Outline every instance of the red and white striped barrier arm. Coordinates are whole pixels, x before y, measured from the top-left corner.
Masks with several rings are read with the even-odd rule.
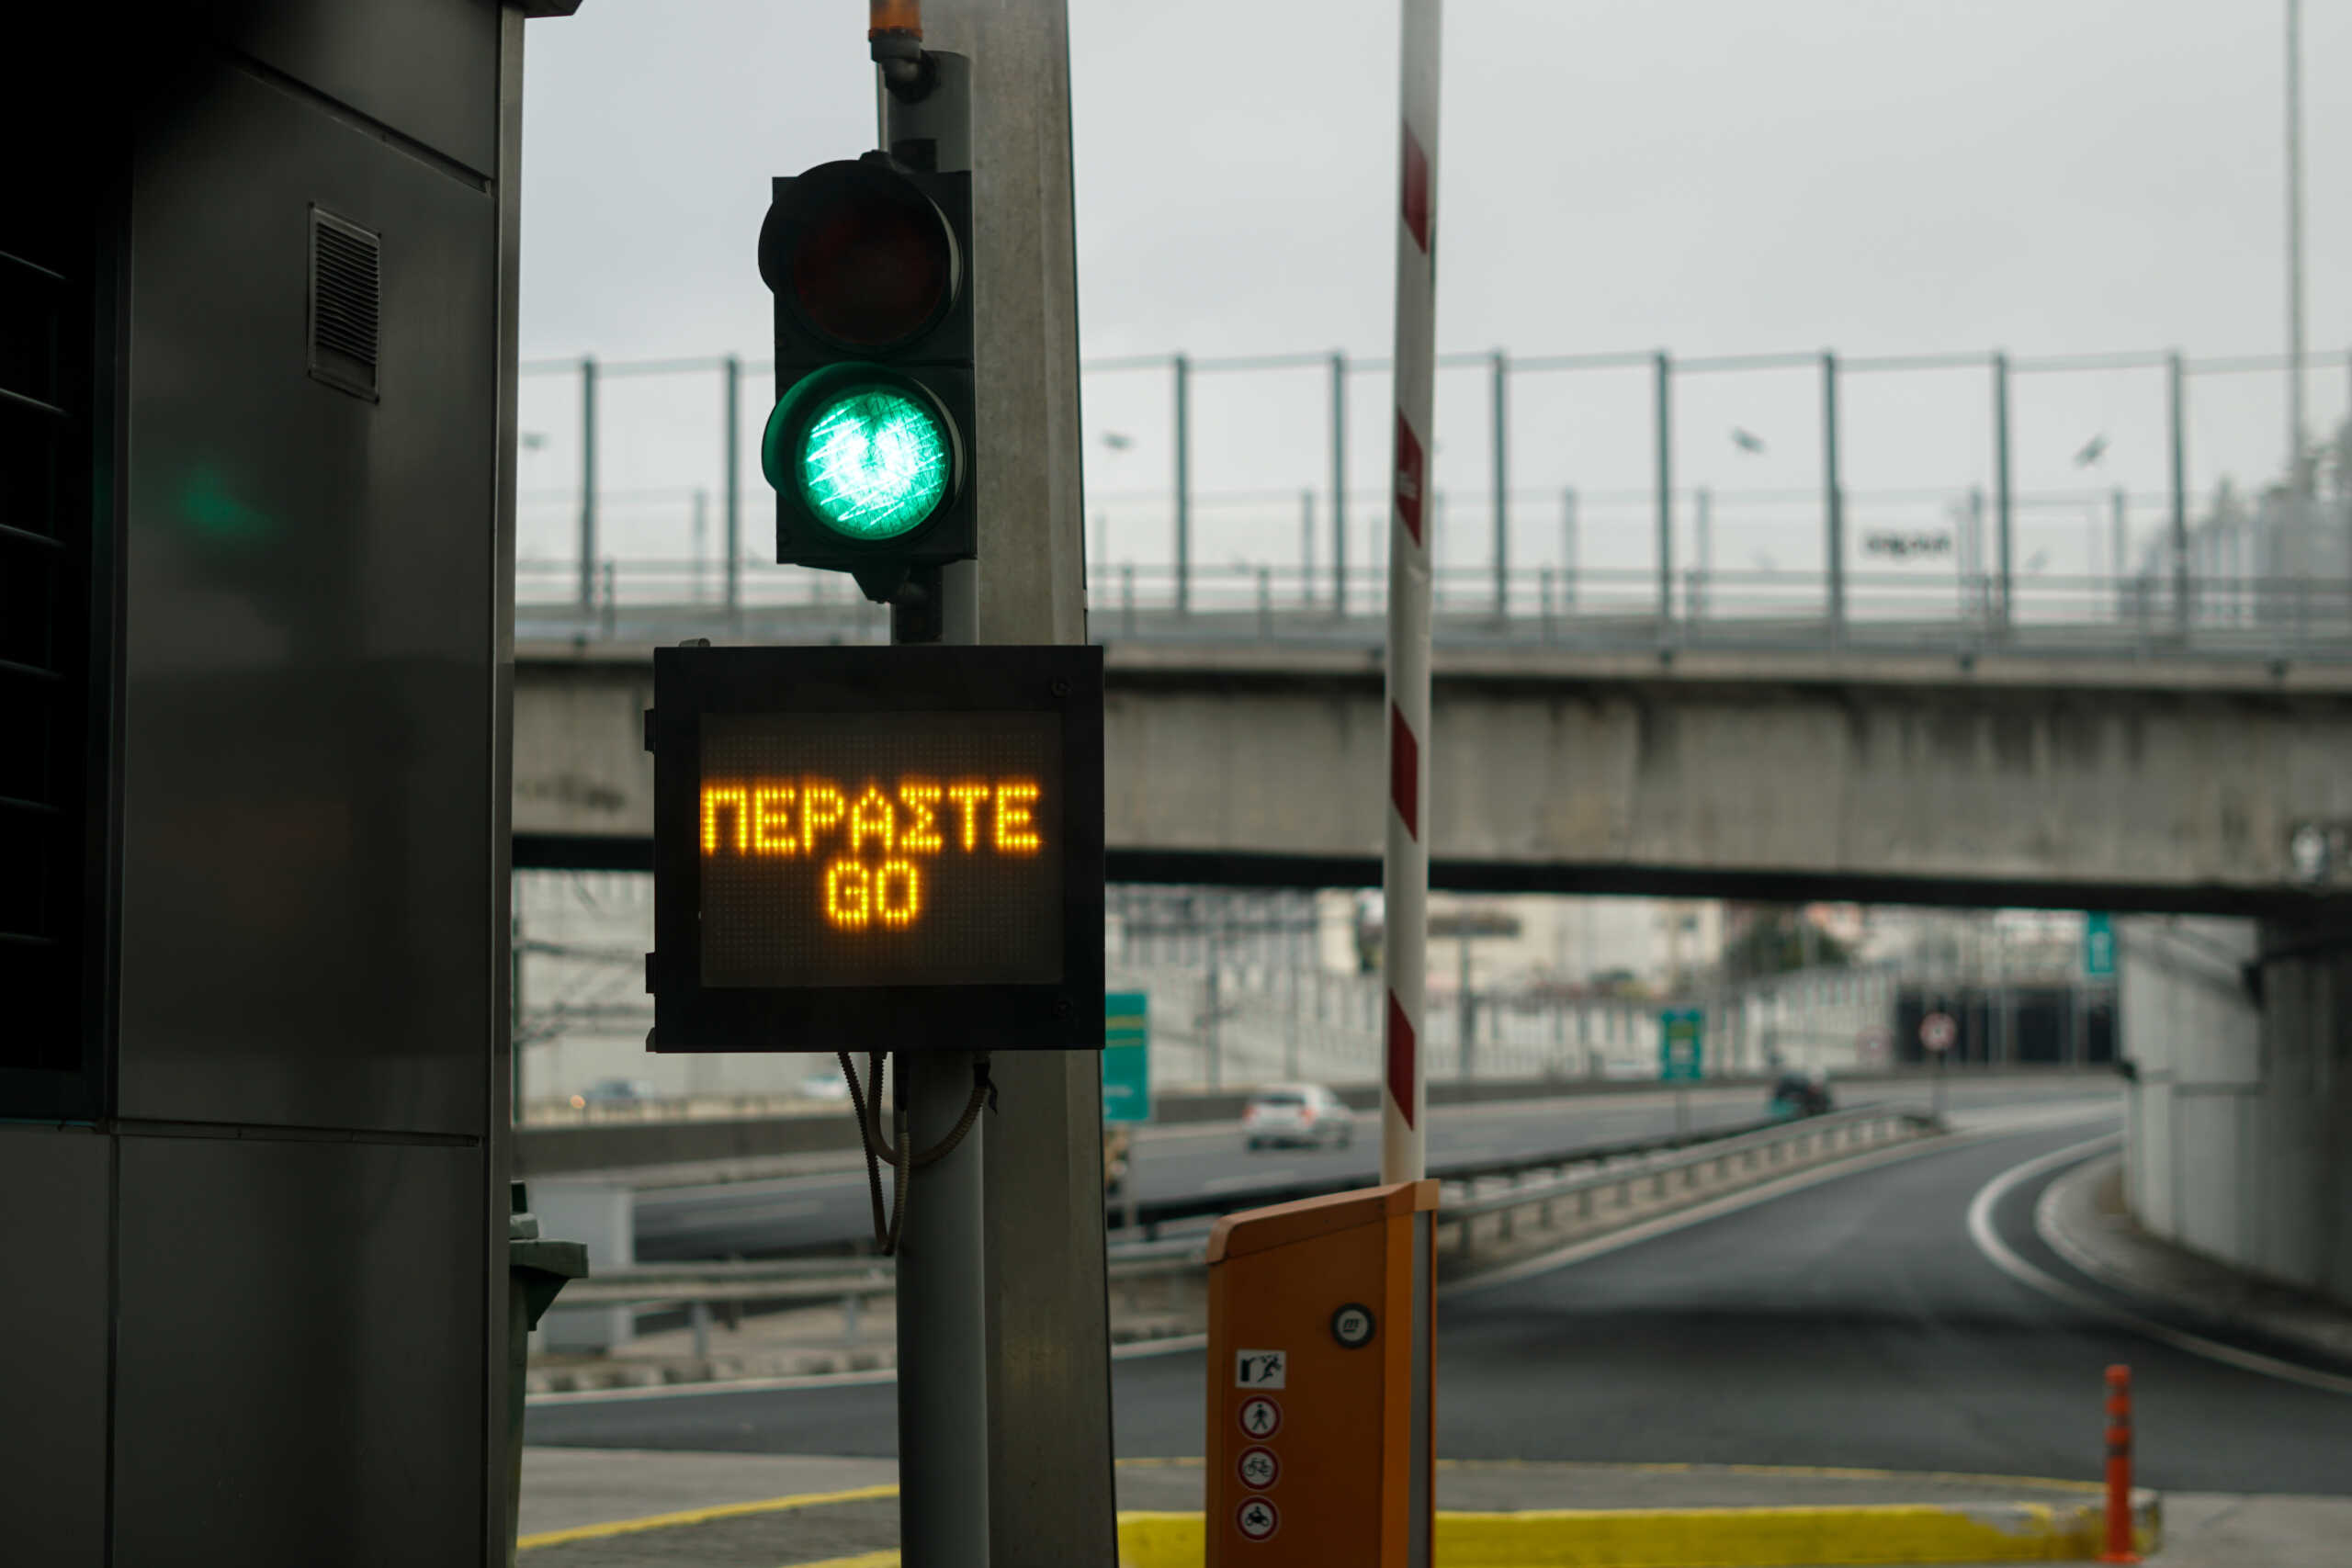
[[[1426,1170],[1425,1010],[1430,738],[1432,507],[1428,503],[1432,422],[1433,334],[1441,0],[1402,0],[1401,107],[1394,371],[1393,522],[1389,555],[1386,690],[1389,710],[1388,790],[1384,878],[1385,972],[1387,990],[1381,1179],[1386,1182],[1421,1179]]]

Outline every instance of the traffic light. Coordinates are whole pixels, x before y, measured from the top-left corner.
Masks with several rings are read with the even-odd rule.
[[[759,243],[760,274],[774,294],[778,397],[762,440],[763,472],[778,495],[777,560],[852,573],[869,598],[888,603],[915,570],[976,555],[970,175],[916,169],[879,151],[777,179]]]

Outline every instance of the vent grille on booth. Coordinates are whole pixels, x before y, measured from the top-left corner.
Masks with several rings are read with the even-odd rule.
[[[380,301],[380,236],[314,207],[311,210],[310,320],[310,374],[342,389],[374,401],[379,396],[379,344]]]

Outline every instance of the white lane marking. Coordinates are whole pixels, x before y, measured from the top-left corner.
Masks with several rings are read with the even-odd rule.
[[[2325,1373],[2224,1344],[2139,1315],[2056,1279],[2023,1258],[1998,1235],[1991,1220],[1996,1204],[2014,1188],[2052,1168],[2082,1159],[2120,1140],[2120,1132],[2063,1148],[2016,1166],[1985,1184],[1971,1201],[1966,1224],[1973,1243],[1989,1261],[2017,1281],[2065,1304],[2122,1325],[2149,1338],[2194,1355],[2247,1371],[2336,1393],[2352,1394],[2352,1378]]]
[[[1206,1192],[1227,1190],[1254,1186],[1271,1186],[1282,1181],[1299,1179],[1301,1173],[1295,1168],[1285,1168],[1268,1172],[1248,1171],[1200,1182],[1200,1190]]]
[[[1927,1137],[1728,1194],[1489,1272],[1440,1288],[1441,1297],[1455,1296],[1513,1282],[1572,1266],[1659,1235],[1837,1179],[2018,1131],[2041,1130],[2038,1120],[2023,1129],[1990,1126],[1957,1131],[1940,1137]],[[2113,1111],[2105,1106],[2073,1117],[2084,1121],[2108,1118]]]

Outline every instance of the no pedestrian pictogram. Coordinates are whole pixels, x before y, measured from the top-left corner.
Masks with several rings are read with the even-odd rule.
[[[1242,1430],[1252,1437],[1262,1438],[1273,1435],[1280,1427],[1282,1416],[1280,1408],[1275,1400],[1259,1395],[1247,1401],[1239,1407],[1238,1418]]]

